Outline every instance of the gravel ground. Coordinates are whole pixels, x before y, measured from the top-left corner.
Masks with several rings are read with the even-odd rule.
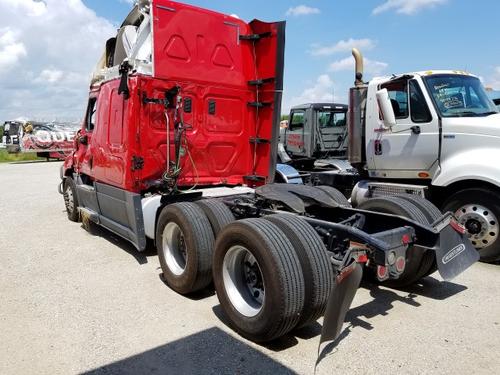
[[[215,295],[209,292],[188,298],[175,294],[161,280],[158,259],[152,251],[139,255],[131,245],[104,230],[89,234],[80,225],[67,221],[62,198],[57,192],[59,163],[0,164],[0,333],[0,374],[67,374],[77,373],[116,374],[120,373],[203,374],[313,374],[321,322],[266,346],[256,345],[241,338],[226,326]],[[429,373],[442,374],[473,373],[500,374],[498,351],[500,347],[500,265],[477,264],[452,282],[444,282],[436,275],[426,278],[422,284],[405,291],[398,291],[367,285],[360,289],[345,323],[342,338],[335,349],[321,361],[316,370],[317,374],[342,373]]]

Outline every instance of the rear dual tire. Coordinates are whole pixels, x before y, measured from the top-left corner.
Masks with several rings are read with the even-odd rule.
[[[322,240],[312,227],[302,218],[289,214],[268,216],[264,218],[243,220],[236,222],[229,208],[216,199],[192,203],[177,203],[165,207],[159,217],[157,228],[157,244],[159,257],[165,281],[174,290],[182,294],[188,294],[206,288],[212,279],[208,273],[211,269],[216,290],[222,308],[232,327],[243,336],[255,342],[266,342],[282,336],[293,329],[316,321],[324,313],[334,279],[333,270]],[[214,247],[212,240],[217,237]]]
[[[392,214],[405,217],[425,225],[429,225],[429,220],[423,210],[413,203],[411,199],[401,197],[391,196],[389,197],[381,197],[373,198],[359,205],[357,208],[370,211]],[[430,272],[434,262],[434,254],[429,254],[428,250],[420,249],[416,246],[411,246],[407,249],[406,256],[406,267],[402,275],[397,279],[391,279],[381,282],[381,284],[398,288],[407,286],[413,284]],[[373,272],[372,278],[376,280],[374,269]]]
[[[162,211],[158,219],[156,234],[156,245],[164,280],[173,290],[181,294],[189,294],[204,289],[212,282],[212,258],[214,243],[214,235],[210,221],[198,205],[188,202],[169,204]]]
[[[214,255],[213,268],[214,283],[221,306],[233,329],[245,338],[257,342],[266,342],[282,336],[294,328],[300,320],[304,302],[304,280],[299,259],[292,249],[293,245],[283,232],[271,221],[260,219],[245,219],[226,226],[217,238]]]

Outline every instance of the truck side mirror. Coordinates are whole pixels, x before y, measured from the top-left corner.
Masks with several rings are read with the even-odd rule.
[[[396,120],[390,97],[387,89],[382,89],[376,92],[376,96],[378,104],[382,117],[383,123],[386,128],[390,128],[396,125]]]

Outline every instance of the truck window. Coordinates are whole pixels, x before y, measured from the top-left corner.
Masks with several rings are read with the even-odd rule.
[[[303,110],[293,111],[292,113],[289,125],[289,129],[292,131],[296,130],[303,129],[305,120],[305,111]]]
[[[441,116],[446,117],[479,116],[486,116],[497,113],[498,111],[489,97],[479,79],[472,76],[453,74],[437,74],[425,77],[424,80],[429,91],[434,101],[436,107]]]
[[[346,124],[346,116],[345,112],[336,112],[329,110],[328,111],[320,110],[318,113],[318,122],[321,128],[340,127],[344,127]]]
[[[415,80],[411,80],[409,85],[410,99],[410,104],[411,120],[416,123],[426,123],[432,121],[432,116],[422,92],[418,84]]]
[[[388,90],[394,112],[396,119],[403,119],[408,118],[408,82],[403,80],[392,82],[383,85],[380,87]]]
[[[88,110],[87,108],[86,125],[86,130],[90,132],[94,130],[95,126],[96,115],[97,103],[97,99],[92,97],[89,101]]]

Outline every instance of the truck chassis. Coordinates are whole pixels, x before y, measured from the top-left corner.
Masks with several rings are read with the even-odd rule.
[[[127,210],[116,210],[116,199],[103,194],[103,186],[85,185],[77,174],[71,177],[63,177],[60,192],[64,195],[68,216],[72,220],[98,224],[130,240],[140,250],[144,250],[147,237],[156,244],[165,282],[179,294],[188,294],[207,288],[213,281],[222,308],[234,329],[244,337],[257,342],[270,341],[286,334],[295,328],[304,326],[325,315],[321,342],[333,341],[338,337],[343,321],[364,273],[380,282],[400,279],[408,267],[413,267],[411,253],[432,252],[442,277],[448,280],[456,276],[478,260],[478,255],[464,235],[464,230],[450,213],[427,225],[400,216],[351,208],[330,190],[302,185],[270,184],[255,189],[218,187],[174,194],[150,194],[141,198],[137,194],[121,191]],[[126,212],[129,228],[113,219],[116,212]],[[405,202],[416,210],[417,205]]]

